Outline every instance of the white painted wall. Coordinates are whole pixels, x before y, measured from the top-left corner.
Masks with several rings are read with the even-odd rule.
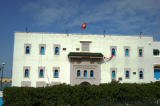
[[[101,83],[111,82],[111,73],[110,68],[117,68],[117,79],[121,76],[123,80],[121,82],[133,83],[135,82],[137,83],[154,81],[153,65],[155,60],[153,56],[153,49],[155,46],[159,47],[160,42],[154,43],[151,36],[146,36],[141,38],[141,40],[139,36],[133,36],[127,35],[129,36],[115,35],[106,35],[106,38],[102,35],[92,34],[69,34],[69,36],[66,34],[44,33],[35,33],[15,32],[14,47],[13,65],[12,84],[14,86],[21,86],[21,81],[31,81],[31,86],[36,87],[36,81],[46,81],[48,84],[47,74],[51,83],[52,81],[70,84],[70,64],[68,58],[68,54],[71,52],[76,52],[76,48],[80,48],[81,52],[81,45],[80,41],[93,41],[90,45],[90,52],[101,52],[104,56],[109,57],[111,56],[110,46],[116,46],[117,50],[116,57],[112,57],[114,58],[108,62],[101,64]],[[45,66],[45,78],[39,78],[38,76],[38,66]],[[23,67],[26,66],[31,66],[30,77],[28,78],[24,78]],[[39,44],[46,44],[46,50],[45,55],[39,55]],[[60,67],[60,73],[59,78],[53,78],[53,67]],[[54,44],[60,44],[61,46],[60,55],[54,55],[54,49],[53,51]],[[27,55],[24,52],[24,44],[31,44],[31,54]],[[130,56],[125,58],[124,54],[124,46],[130,46]],[[144,68],[144,79],[139,79],[138,72],[138,68]],[[130,79],[125,79],[124,68],[130,68]],[[144,47],[144,57],[138,57],[138,47]],[[68,50],[64,51],[61,49],[65,48]],[[135,75],[131,72],[136,72],[136,75]]]

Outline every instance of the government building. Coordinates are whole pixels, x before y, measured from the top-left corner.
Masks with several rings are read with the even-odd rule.
[[[70,33],[54,33],[32,32],[14,32],[14,44],[13,61],[12,82],[12,86],[16,86],[39,87],[55,85],[64,83],[72,85],[83,84],[92,84],[98,85],[102,83],[109,83],[112,81],[118,81],[121,83],[147,83],[154,82],[160,80],[160,42],[154,41],[152,36],[128,35],[120,35],[98,34],[88,34],[80,33],[82,34]]]

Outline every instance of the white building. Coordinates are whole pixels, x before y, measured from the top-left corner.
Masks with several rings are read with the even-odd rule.
[[[14,37],[14,50],[13,61],[12,84],[14,86],[30,86],[37,87],[49,85],[53,85],[61,83],[71,84],[72,85],[84,83],[94,84],[107,83],[113,80],[119,81],[123,83],[146,83],[153,82],[160,79],[160,42],[154,42],[152,36],[136,36],[130,35],[126,36],[118,35],[111,35],[89,34],[68,34],[50,33],[20,32],[16,32]]]

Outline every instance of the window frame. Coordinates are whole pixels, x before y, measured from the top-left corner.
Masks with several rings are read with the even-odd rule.
[[[111,57],[112,55],[112,49],[115,49],[115,55],[114,56],[118,55],[117,54],[117,47],[116,46],[112,46],[110,47]]]
[[[41,55],[45,55],[46,53],[46,44],[39,44],[39,54]],[[41,53],[41,47],[44,47],[44,54]]]
[[[24,54],[28,55],[31,54],[31,44],[24,44]],[[29,53],[26,53],[26,49],[27,45],[29,48]]]
[[[117,76],[117,68],[111,68],[110,70],[111,80],[112,82],[112,80],[116,80]],[[115,71],[115,78],[112,78],[112,72]]]
[[[124,49],[124,53],[125,57],[130,57],[130,47],[129,46],[125,46]],[[126,55],[126,51],[128,48],[128,56]]]
[[[144,79],[144,69],[143,68],[139,68],[138,71],[138,75],[139,79]],[[140,78],[140,74],[141,70],[143,75],[142,78]]]
[[[144,47],[138,47],[138,53],[138,57],[144,57]],[[139,50],[142,49],[142,56],[139,55],[140,53],[140,51]]]
[[[60,76],[60,67],[53,67],[53,78],[59,78]],[[58,76],[55,76],[55,72],[57,69],[58,72]]]
[[[131,75],[131,73],[130,68],[125,68],[124,71],[125,79],[130,79]],[[126,73],[128,70],[129,74],[129,77],[126,77]]]
[[[60,55],[60,51],[61,47],[60,44],[54,44],[53,47],[54,51],[54,55]],[[56,49],[55,51],[56,47],[57,47],[59,48],[59,52],[57,54],[55,53]]]
[[[38,67],[38,77],[41,78],[45,78],[45,67]],[[40,70],[43,69],[43,77],[40,76]]]
[[[24,66],[23,69],[23,74],[24,78],[30,78],[30,66]],[[25,76],[25,70],[28,69],[28,77]]]
[[[90,77],[93,78],[94,78],[94,70],[90,70]],[[91,76],[91,72],[93,72],[93,76]]]
[[[77,77],[79,77],[81,77],[81,69],[80,71],[78,68],[77,73]],[[78,72],[80,72],[79,74],[80,74],[79,76],[78,76]]]

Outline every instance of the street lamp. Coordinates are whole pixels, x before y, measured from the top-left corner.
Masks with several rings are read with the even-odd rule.
[[[1,91],[2,89],[2,84],[3,80],[2,82],[3,76],[3,71],[5,63],[4,61],[1,65],[1,68],[0,68],[2,72],[1,79]]]

